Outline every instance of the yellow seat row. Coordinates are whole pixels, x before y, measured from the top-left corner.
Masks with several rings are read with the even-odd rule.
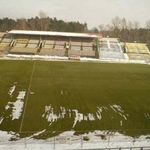
[[[127,52],[132,53],[139,53],[137,49],[137,47],[135,43],[126,43],[125,45],[127,49]]]
[[[17,42],[20,43],[24,43],[22,44],[27,43],[28,43],[29,40],[27,39],[18,39]]]
[[[137,46],[139,50],[140,53],[148,53],[148,50],[146,45],[144,44],[137,44]]]

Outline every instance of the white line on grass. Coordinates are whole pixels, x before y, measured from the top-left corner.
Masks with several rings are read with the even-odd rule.
[[[35,67],[36,61],[34,61],[32,72],[30,80],[27,94],[26,101],[24,109],[23,116],[21,122],[20,129],[20,133],[22,131],[23,123],[25,115],[25,113],[26,109],[29,96],[31,85],[32,80]]]

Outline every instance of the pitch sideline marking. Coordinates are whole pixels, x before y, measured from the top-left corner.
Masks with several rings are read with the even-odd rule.
[[[21,122],[20,129],[20,133],[22,131],[23,123],[25,115],[25,113],[26,109],[29,96],[31,85],[32,80],[35,67],[36,61],[34,61],[32,72],[29,84],[27,95],[24,109],[23,116]]]

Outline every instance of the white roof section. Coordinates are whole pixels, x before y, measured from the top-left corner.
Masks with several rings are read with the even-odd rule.
[[[100,36],[97,35],[85,33],[78,33],[64,32],[58,32],[44,31],[35,31],[21,30],[12,30],[7,33],[9,34],[17,34],[32,35],[36,35],[51,36],[58,36],[73,37],[84,37],[87,38],[85,37],[89,38],[93,38],[101,36],[99,35]]]

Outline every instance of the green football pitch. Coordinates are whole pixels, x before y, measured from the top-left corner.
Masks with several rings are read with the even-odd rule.
[[[25,132],[27,136],[40,131],[46,131],[40,136],[44,138],[51,136],[50,131],[57,131],[53,133],[68,131],[84,132],[98,130],[107,130],[114,131],[118,130],[127,135],[141,135],[150,133],[150,66],[146,65],[132,64],[118,64],[102,63],[80,62],[64,62],[36,61],[14,60],[16,61],[8,60],[1,60],[0,63],[0,130],[5,131],[13,131],[21,135]],[[20,91],[24,93],[23,99],[18,97]],[[12,115],[19,115],[16,118]],[[22,105],[22,109],[17,109],[21,107]]]

